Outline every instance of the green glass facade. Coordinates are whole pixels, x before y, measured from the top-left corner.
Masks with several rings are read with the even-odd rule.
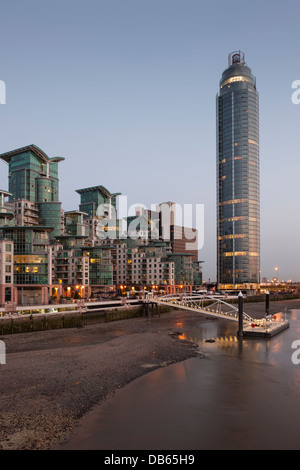
[[[66,235],[71,236],[87,236],[89,233],[88,227],[87,225],[83,223],[83,219],[84,213],[77,211],[73,211],[71,212],[65,212],[65,231]]]
[[[50,159],[43,151],[34,145],[31,145],[26,147],[19,149],[0,155],[0,158],[8,163],[9,167],[9,190],[11,194],[10,201],[21,200],[26,200],[35,203],[40,211],[39,220],[40,225],[53,227],[51,238],[61,235],[61,204],[59,198],[58,163],[64,159],[59,157]]]
[[[101,247],[94,247],[89,249],[89,281],[91,286],[102,285],[113,285],[113,267],[110,253],[110,249],[105,248]]]
[[[21,153],[12,156],[9,162],[9,190],[12,194],[10,200],[15,199],[24,199],[35,202],[36,196],[36,188],[35,179],[39,176],[42,171],[42,165],[38,157],[30,151],[25,151]]]
[[[49,256],[48,252],[49,238],[49,229],[38,229],[22,227],[8,227],[4,228],[0,228],[0,239],[13,241],[14,245],[14,285],[47,285],[49,282]]]
[[[181,253],[173,253],[168,255],[168,259],[174,262],[175,274],[175,285],[194,285],[194,273],[192,257],[191,255],[185,253],[179,254]]]
[[[58,192],[57,163],[53,163],[49,165],[48,178],[47,175],[47,162],[44,161],[31,150],[28,150],[23,152],[12,155],[9,161],[9,191],[12,195],[10,200],[23,199],[34,202],[40,201],[51,196],[51,200],[58,200]],[[47,188],[43,188],[46,184]]]
[[[116,214],[116,199],[119,193],[111,194],[105,187],[101,186],[95,186],[97,187],[86,188],[75,191],[80,194],[81,199],[79,209],[87,214],[86,218],[87,217],[105,217],[109,216],[109,205],[113,208],[114,213]]]
[[[46,226],[53,227],[53,231],[51,232],[50,237],[52,239],[56,237],[61,235],[61,202],[52,202],[48,203],[39,203],[40,223],[42,226]]]

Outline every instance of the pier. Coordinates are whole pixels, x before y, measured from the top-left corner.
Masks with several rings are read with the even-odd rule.
[[[149,310],[149,304],[152,304],[152,310],[154,305],[164,305],[185,310],[195,311],[205,315],[238,322],[238,327],[237,336],[243,338],[258,337],[269,338],[274,336],[289,328],[289,322],[280,311],[275,315],[268,315],[269,307],[269,295],[266,296],[266,317],[259,319],[253,318],[243,310],[244,303],[242,294],[238,294],[238,305],[228,303],[226,297],[218,297],[211,295],[204,295],[185,293],[187,294],[155,296],[152,294],[148,294],[144,302]]]

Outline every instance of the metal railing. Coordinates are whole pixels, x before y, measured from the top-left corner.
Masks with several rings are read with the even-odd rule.
[[[221,298],[217,298],[213,296],[196,294],[188,293],[190,294],[171,294],[160,296],[156,296],[152,293],[149,293],[146,297],[146,301],[172,306],[178,308],[186,309],[196,311],[221,318],[227,318],[238,322],[239,314],[238,307],[225,301]],[[257,321],[243,311],[243,320],[247,323],[252,323]]]

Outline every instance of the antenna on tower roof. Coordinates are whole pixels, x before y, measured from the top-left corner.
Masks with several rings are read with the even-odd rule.
[[[232,65],[238,64],[245,65],[245,55],[243,52],[239,51],[235,51],[231,53],[230,53],[228,57],[228,63],[229,67]]]

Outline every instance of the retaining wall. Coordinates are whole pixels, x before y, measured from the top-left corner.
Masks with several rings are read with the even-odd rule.
[[[145,315],[144,307],[140,305],[135,307],[129,307],[110,309],[90,310],[84,313],[77,311],[54,313],[49,313],[45,314],[39,313],[27,315],[0,317],[0,336],[4,335],[22,333],[59,329],[66,328],[79,328],[90,325],[141,317]],[[164,313],[172,309],[162,306],[159,310],[160,313]],[[150,314],[157,315],[155,309]]]

